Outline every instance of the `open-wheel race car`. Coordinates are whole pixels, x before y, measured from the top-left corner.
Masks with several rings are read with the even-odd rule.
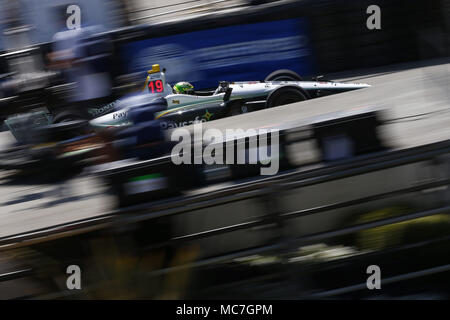
[[[95,127],[106,127],[127,125],[131,124],[128,113],[136,105],[141,105],[143,101],[158,98],[155,102],[160,105],[161,109],[156,115],[157,119],[165,119],[177,127],[193,123],[197,121],[207,121],[240,114],[262,109],[275,107],[314,98],[328,94],[370,87],[370,85],[363,83],[346,83],[327,81],[302,81],[300,76],[291,70],[279,70],[272,73],[263,81],[227,82],[223,80],[215,90],[207,91],[192,91],[188,93],[177,93],[166,81],[164,72],[159,65],[153,65],[152,69],[148,71],[148,75],[144,86],[144,92],[139,95],[119,100],[113,107],[113,111],[92,120],[91,125]]]

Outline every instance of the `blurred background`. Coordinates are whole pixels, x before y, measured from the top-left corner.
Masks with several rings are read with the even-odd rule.
[[[450,229],[449,208],[450,151],[449,106],[450,0],[379,0],[375,1],[315,0],[107,0],[73,1],[53,0],[0,0],[0,213],[0,299],[412,299],[449,299]],[[215,89],[220,81],[262,80],[276,69],[290,69],[306,80],[364,82],[371,87],[206,123],[206,128],[229,129],[274,128],[280,131],[280,173],[271,177],[260,176],[254,166],[174,166],[167,155],[166,139],[144,140],[149,131],[94,132],[86,130],[86,120],[115,110],[122,97],[140,91],[153,64],[159,64],[170,84],[187,80],[198,90]],[[366,283],[369,265],[381,267],[381,289],[368,290]],[[81,272],[81,289],[70,289],[68,267],[76,265]],[[367,22],[372,13],[366,11],[371,4],[380,7],[380,28],[370,29]],[[133,144],[153,150],[148,153],[127,153],[117,147]],[[343,136],[353,146],[350,153],[338,140]],[[156,149],[147,145],[156,141],[164,147]]]

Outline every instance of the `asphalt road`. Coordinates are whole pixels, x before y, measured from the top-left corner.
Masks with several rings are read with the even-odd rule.
[[[383,134],[388,138],[391,145],[397,148],[416,146],[450,138],[450,59],[443,59],[411,64],[406,64],[342,74],[335,74],[328,78],[336,80],[349,80],[371,84],[371,88],[354,91],[234,117],[210,122],[204,125],[204,129],[210,128],[225,129],[273,128],[300,125],[319,115],[361,107],[370,106],[386,109],[385,117],[392,122],[383,127]],[[103,214],[112,209],[113,198],[105,193],[105,187],[96,179],[86,175],[70,181],[63,185],[34,185],[27,183],[11,183],[6,173],[0,171],[0,238],[19,233],[26,232]],[[0,132],[0,148],[8,144],[11,138],[9,132]]]

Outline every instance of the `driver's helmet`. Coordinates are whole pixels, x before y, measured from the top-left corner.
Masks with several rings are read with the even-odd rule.
[[[181,94],[194,94],[194,86],[187,82],[177,82],[173,87],[173,89],[174,93]]]

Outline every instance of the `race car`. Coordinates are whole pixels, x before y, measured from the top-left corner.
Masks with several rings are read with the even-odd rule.
[[[156,99],[161,106],[161,110],[156,114],[156,118],[166,120],[175,127],[187,125],[199,121],[208,121],[228,116],[236,115],[260,109],[269,108],[306,100],[328,94],[370,87],[370,85],[363,83],[344,83],[328,81],[302,81],[300,76],[291,70],[279,70],[272,73],[263,81],[229,82],[220,82],[216,90],[209,91],[182,93],[177,92],[166,81],[164,72],[156,63],[148,73],[144,87],[144,92],[140,95],[118,101],[113,107],[115,111],[94,119],[89,123],[94,127],[111,127],[122,126],[131,124],[128,112],[136,105],[142,105],[143,100]]]

